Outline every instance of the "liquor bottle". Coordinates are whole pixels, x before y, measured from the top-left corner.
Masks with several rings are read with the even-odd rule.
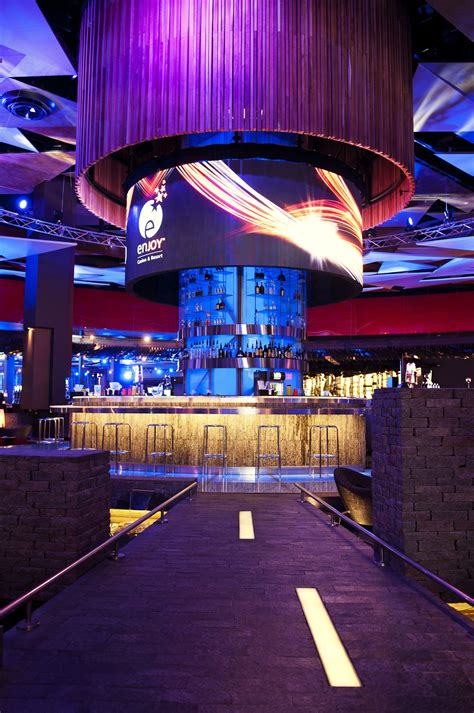
[[[285,291],[283,285],[280,288],[280,297],[284,297],[285,293]]]
[[[255,288],[255,292],[256,294],[260,294],[260,287],[258,282],[256,282]]]
[[[219,348],[219,350],[218,354],[219,358],[224,358],[225,354],[224,355],[224,350],[222,346],[222,344]]]
[[[259,294],[265,294],[265,290],[264,283],[262,282],[260,287],[260,291]]]
[[[244,353],[241,347],[239,347],[237,351],[236,356],[237,358],[241,358],[244,357]]]

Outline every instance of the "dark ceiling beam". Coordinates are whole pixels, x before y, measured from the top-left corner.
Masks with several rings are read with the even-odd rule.
[[[474,191],[474,178],[473,178],[456,167],[443,160],[427,147],[417,141],[415,133],[415,157],[418,162],[430,168],[460,185],[470,191]]]

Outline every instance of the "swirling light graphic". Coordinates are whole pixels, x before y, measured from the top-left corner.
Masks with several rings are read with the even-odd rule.
[[[178,170],[193,188],[217,206],[244,222],[244,231],[270,235],[286,240],[308,253],[312,262],[321,268],[332,262],[362,285],[362,221],[359,209],[345,181],[338,175],[326,170],[316,169],[316,173],[339,201],[328,200],[310,201],[283,209],[255,190],[222,161],[213,161],[179,166]]]
[[[149,176],[138,181],[137,185],[140,190],[145,196],[149,198],[156,194],[159,190],[163,181],[166,179],[173,169],[171,168],[159,171],[151,176]]]
[[[282,208],[253,188],[222,160],[187,164],[176,167],[180,175],[200,194],[219,208],[239,219],[243,224],[242,232],[269,235],[285,240],[308,253],[312,263],[321,269],[332,263],[362,285],[362,218],[357,204],[343,177],[323,169],[315,168],[316,174],[338,200],[311,200]],[[142,193],[148,197],[156,194],[173,169],[166,169],[139,181],[137,185]]]

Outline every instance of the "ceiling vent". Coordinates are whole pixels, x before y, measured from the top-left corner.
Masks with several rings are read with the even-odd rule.
[[[40,93],[24,90],[15,90],[4,93],[1,97],[1,103],[3,107],[16,117],[26,120],[34,121],[38,121],[46,118],[54,112],[58,108],[55,102]]]

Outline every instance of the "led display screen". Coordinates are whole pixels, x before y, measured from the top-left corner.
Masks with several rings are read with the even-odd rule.
[[[129,289],[144,297],[159,299],[159,275],[188,268],[207,266],[238,266],[261,265],[303,269],[315,275],[316,293],[313,303],[334,301],[359,293],[362,283],[362,252],[361,219],[356,190],[337,174],[307,164],[257,159],[234,159],[191,163],[160,171],[139,181],[128,193],[127,246],[126,282]]]

